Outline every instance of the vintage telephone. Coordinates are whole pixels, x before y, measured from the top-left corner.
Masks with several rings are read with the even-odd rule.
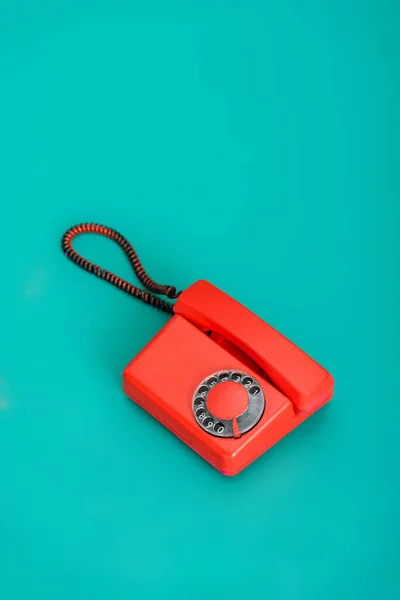
[[[277,331],[235,300],[207,281],[198,281],[182,292],[177,292],[174,287],[157,284],[147,276],[131,244],[115,230],[97,224],[82,224],[69,229],[63,237],[62,246],[65,255],[81,267],[136,297],[174,316],[128,365],[123,372],[123,387],[127,395],[159,421],[223,474],[234,476],[332,398],[334,383],[332,376],[321,366]],[[72,247],[72,239],[77,235],[88,232],[101,234],[114,240],[122,247],[139,279],[151,293],[136,287],[81,257]],[[162,294],[177,299],[174,305],[153,294]]]

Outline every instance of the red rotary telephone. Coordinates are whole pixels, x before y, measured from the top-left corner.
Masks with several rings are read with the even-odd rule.
[[[62,248],[67,257],[83,268],[134,296],[173,315],[171,319],[128,365],[123,372],[123,387],[127,395],[159,421],[224,475],[235,475],[243,469],[332,398],[334,385],[333,377],[321,366],[281,334],[231,297],[207,281],[198,281],[182,292],[176,292],[175,287],[157,284],[146,274],[133,248],[125,238],[112,229],[91,223],[71,228],[63,237]],[[86,232],[98,233],[117,241],[125,252],[138,277],[151,293],[136,287],[86,260],[72,249],[72,239],[77,235]],[[177,299],[174,305],[153,295],[160,294]]]

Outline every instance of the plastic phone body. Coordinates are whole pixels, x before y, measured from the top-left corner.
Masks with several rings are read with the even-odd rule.
[[[181,293],[174,307],[174,316],[129,364],[123,372],[123,384],[126,394],[223,474],[232,476],[238,473],[332,398],[334,383],[332,376],[321,366],[285,337],[238,302],[208,282],[199,280]]]

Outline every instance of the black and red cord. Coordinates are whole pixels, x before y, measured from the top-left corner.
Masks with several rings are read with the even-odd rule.
[[[87,223],[74,226],[67,230],[62,239],[62,249],[64,253],[70,260],[83,269],[110,283],[128,294],[137,298],[165,312],[169,313],[173,313],[173,304],[153,294],[164,295],[171,299],[176,299],[181,292],[177,292],[176,288],[172,286],[157,284],[148,276],[143,267],[134,248],[125,237],[112,228],[92,223]],[[148,291],[133,285],[118,276],[87,260],[76,252],[72,246],[72,242],[75,237],[85,233],[93,233],[102,235],[116,242],[124,252],[140,282],[146,287]]]

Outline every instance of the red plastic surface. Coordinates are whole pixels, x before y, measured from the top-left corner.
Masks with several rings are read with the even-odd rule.
[[[125,369],[123,377],[124,390],[128,395],[216,468],[226,475],[235,475],[331,398],[333,391],[333,379],[324,369],[275,330],[231,298],[207,282],[201,281],[194,284],[181,294],[175,306],[175,315]],[[257,378],[263,389],[266,401],[264,414],[254,428],[238,438],[221,438],[210,435],[197,424],[192,413],[192,397],[197,386],[207,376],[217,370],[240,369]],[[215,399],[217,403],[224,394],[220,390]]]

